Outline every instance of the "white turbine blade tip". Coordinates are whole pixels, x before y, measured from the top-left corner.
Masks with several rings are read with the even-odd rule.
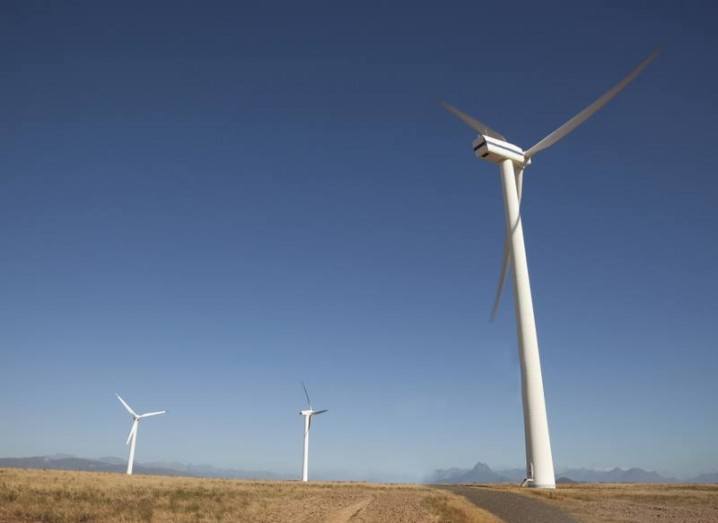
[[[311,414],[314,415],[318,415],[323,413],[328,412],[328,409],[324,409],[324,410],[315,411]]]
[[[159,411],[146,413],[139,416],[139,418],[144,418],[159,415],[164,414],[168,411],[162,410],[164,411]]]

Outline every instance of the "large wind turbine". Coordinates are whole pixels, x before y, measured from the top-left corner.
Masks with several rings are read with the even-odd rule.
[[[508,142],[504,136],[472,117],[445,103],[444,107],[480,134],[472,143],[476,156],[499,165],[505,206],[506,234],[502,265],[492,315],[493,319],[497,310],[507,270],[511,263],[513,270],[514,294],[520,357],[526,456],[526,478],[522,485],[544,488],[555,488],[555,477],[550,442],[537,337],[520,211],[524,170],[531,164],[534,155],[556,143],[575,129],[612,99],[637,77],[641,72],[659,54],[656,50],[631,71],[626,77],[587,107],[527,150]]]
[[[304,482],[308,481],[308,462],[309,440],[309,432],[311,425],[311,420],[313,416],[327,412],[327,409],[321,410],[313,410],[308,392],[303,382],[302,384],[307,401],[308,409],[302,410],[298,413],[304,417],[304,450],[303,457],[302,480]]]
[[[127,469],[127,474],[132,475],[138,427],[141,419],[166,413],[166,411],[151,412],[139,415],[117,394],[116,395],[118,399],[129,413],[132,418],[132,423],[130,432],[128,436],[126,444],[130,445],[129,455]]]

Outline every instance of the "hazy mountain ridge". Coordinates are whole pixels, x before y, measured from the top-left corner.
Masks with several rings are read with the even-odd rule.
[[[702,474],[682,480],[639,468],[624,469],[616,467],[610,470],[599,470],[583,468],[557,470],[557,483],[585,482],[590,483],[682,483],[718,484],[718,472]],[[273,473],[269,471],[222,468],[209,465],[196,465],[171,462],[149,462],[135,464],[134,472],[138,474],[268,480],[297,479],[294,475]],[[39,456],[15,458],[0,458],[0,468],[21,468],[71,470],[124,473],[126,469],[126,460],[118,457],[103,457],[95,459],[86,459],[64,454],[57,454],[49,456]],[[456,483],[519,483],[524,477],[523,470],[519,468],[494,470],[483,462],[477,462],[472,469],[459,468],[437,469],[424,480],[425,483],[451,484]],[[377,476],[370,481],[386,481]],[[402,482],[412,482],[404,478]]]
[[[0,467],[23,468],[41,469],[46,468],[64,470],[112,471],[121,469],[121,465],[115,465],[98,461],[72,457],[58,456],[33,456],[35,457],[11,458],[0,458]]]
[[[290,480],[298,478],[298,474],[273,472],[265,470],[257,470],[226,468],[203,464],[188,464],[177,462],[135,462],[133,473],[151,475],[184,476],[233,479],[276,480]],[[110,456],[93,459],[78,458],[70,455],[53,455],[16,458],[0,458],[0,467],[69,470],[125,473],[128,459]],[[381,483],[416,483],[418,478],[410,474],[373,472],[357,472],[349,470],[317,470],[313,475],[316,480],[331,481],[359,481]]]
[[[654,471],[649,471],[636,467],[627,469],[623,469],[616,467],[608,471],[581,468],[577,469],[570,469],[562,470],[560,475],[567,477],[575,481],[581,482],[604,483],[674,483],[680,481],[673,477],[665,477]]]
[[[707,473],[701,474],[690,479],[687,481],[691,483],[714,484],[718,484],[718,472],[713,473]]]
[[[65,455],[55,455],[53,456],[39,456],[16,458],[0,458],[0,467],[15,468],[48,469],[89,471],[102,472],[126,472],[126,460],[115,457],[104,457],[96,459],[88,459]],[[132,472],[137,474],[208,477],[244,479],[289,479],[288,476],[265,471],[259,471],[224,468],[219,468],[208,465],[196,465],[177,463],[136,463]]]
[[[648,471],[637,467],[626,469],[617,467],[610,470],[599,470],[583,468],[565,469],[559,469],[556,475],[559,483],[583,482],[590,483],[718,483],[718,473],[703,474],[683,480],[672,477],[666,477],[654,471]],[[495,471],[484,463],[478,462],[472,469],[465,469],[456,467],[447,469],[438,469],[428,476],[426,483],[433,483],[449,484],[457,483],[516,483],[522,481],[525,475],[522,469],[508,469]]]
[[[487,465],[479,461],[472,469],[451,468],[447,469],[439,469],[433,472],[429,477],[426,482],[443,484],[450,483],[507,483],[512,482],[512,480],[494,471]]]

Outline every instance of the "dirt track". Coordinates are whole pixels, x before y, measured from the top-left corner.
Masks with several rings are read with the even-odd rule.
[[[490,512],[507,523],[578,523],[575,519],[562,511],[541,501],[523,495],[476,486],[453,486],[447,485],[438,487],[462,496],[479,507]]]

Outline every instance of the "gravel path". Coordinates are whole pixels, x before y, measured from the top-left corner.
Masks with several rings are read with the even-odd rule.
[[[577,523],[577,521],[564,512],[541,501],[524,495],[507,492],[484,487],[477,487],[442,485],[436,487],[445,489],[464,497],[474,504],[490,512],[507,523]]]

